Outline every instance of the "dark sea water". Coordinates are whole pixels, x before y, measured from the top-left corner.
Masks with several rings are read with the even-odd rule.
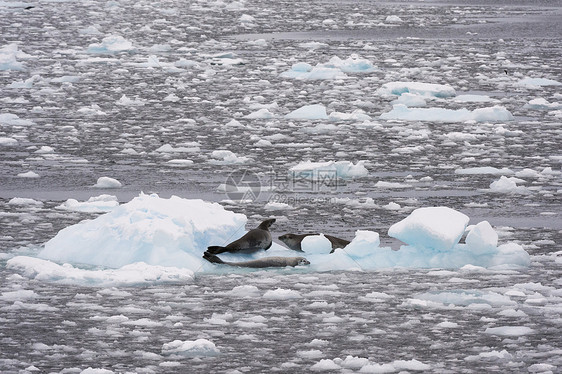
[[[421,370],[438,373],[561,372],[562,252],[562,106],[536,109],[527,104],[538,97],[562,104],[562,85],[531,87],[518,84],[523,78],[546,78],[562,83],[562,5],[561,1],[436,2],[316,1],[115,1],[0,1],[0,48],[17,43],[23,70],[0,70],[0,115],[16,115],[20,121],[0,116],[0,371],[4,373],[79,373],[91,367],[117,373],[214,373],[393,372]],[[375,272],[333,272],[271,271],[198,274],[192,281],[178,284],[143,283],[135,287],[98,287],[40,279],[7,267],[5,262],[19,254],[34,255],[57,231],[98,214],[62,211],[56,207],[71,197],[81,201],[107,192],[125,203],[142,192],[221,202],[228,209],[248,215],[251,227],[265,216],[278,217],[273,233],[321,231],[352,240],[356,229],[379,231],[383,243],[397,249],[401,244],[386,235],[388,227],[419,207],[446,205],[470,216],[472,225],[487,219],[499,234],[500,243],[517,242],[531,255],[531,267],[494,269],[387,269]],[[428,106],[455,109],[502,105],[514,115],[514,121],[471,122],[385,121],[378,117],[391,109],[391,99],[375,93],[382,83],[404,81],[449,84],[460,94],[487,95],[493,102],[477,103],[438,99],[428,100]],[[256,174],[262,183],[276,185],[292,165],[305,161],[366,160],[369,176],[341,182],[331,190],[280,188],[247,203],[224,202],[229,197],[216,189],[233,171],[243,169]],[[369,74],[350,73],[345,80],[289,80],[278,76],[297,62],[324,63],[334,56],[345,59],[354,53],[369,60],[377,69]],[[289,121],[283,115],[303,105],[321,103],[331,111],[348,113],[361,108],[371,121]],[[522,177],[523,193],[493,192],[489,187],[500,175],[458,173],[454,170],[485,166],[535,172]],[[219,355],[171,356],[162,350],[165,343],[206,339],[215,344]],[[134,48],[113,54],[90,54],[88,47],[113,34],[132,42]],[[211,154],[220,148],[251,159],[243,164],[219,164]],[[114,177],[124,185],[119,189],[92,188],[100,176]],[[246,119],[246,115],[266,106],[278,115],[271,119]],[[296,209],[270,212],[263,208],[269,199],[289,204]],[[292,291],[277,299],[266,296],[279,288]],[[164,145],[191,149],[171,153],[158,150]],[[378,181],[397,183],[401,188],[377,188]],[[37,204],[15,204],[13,198],[33,198]],[[172,159],[193,160],[187,167],[167,162]],[[13,86],[36,76],[29,88]],[[17,177],[29,171],[39,174],[38,178]],[[403,21],[395,24],[385,21],[394,14]],[[255,145],[260,139],[271,141],[271,146]],[[388,203],[399,203],[399,210],[388,210]],[[10,58],[0,52],[0,66]],[[242,126],[225,125],[235,118]]]

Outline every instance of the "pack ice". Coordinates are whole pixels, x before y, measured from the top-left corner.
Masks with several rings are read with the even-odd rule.
[[[218,267],[207,262],[201,257],[208,245],[224,245],[242,235],[247,222],[247,216],[226,210],[221,205],[197,199],[186,199],[174,196],[168,199],[154,195],[141,195],[92,220],[87,220],[65,228],[45,244],[37,257],[18,256],[9,260],[7,265],[33,278],[54,281],[105,284],[113,282],[123,284],[125,274],[134,274],[135,281],[178,281],[195,272],[246,271],[252,270]],[[519,244],[509,243],[498,246],[498,235],[488,222],[484,221],[471,227],[464,243],[459,243],[467,228],[469,217],[448,207],[429,207],[416,209],[407,217],[390,227],[388,234],[406,243],[398,251],[381,246],[378,232],[359,230],[349,245],[330,254],[330,243],[323,235],[308,237],[301,245],[311,265],[296,271],[368,270],[397,267],[416,268],[460,268],[468,264],[483,267],[508,266],[529,266],[529,256]],[[270,249],[252,254],[221,254],[228,261],[240,261],[271,256],[296,256],[296,253],[274,242]],[[98,270],[81,270],[84,264],[100,266]],[[139,269],[152,276],[144,279],[137,274]]]

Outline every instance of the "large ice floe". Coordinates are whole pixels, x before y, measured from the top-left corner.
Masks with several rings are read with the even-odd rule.
[[[496,106],[471,110],[465,108],[459,109],[451,109],[432,107],[434,108],[410,108],[403,104],[395,104],[391,111],[381,114],[380,118],[387,120],[422,121],[449,122],[462,122],[469,121],[484,122],[507,121],[513,120],[513,115],[505,108],[501,106]]]
[[[368,171],[364,165],[366,161],[359,161],[355,164],[349,161],[338,161],[314,162],[310,161],[302,162],[290,168],[289,172],[291,176],[308,179],[320,180],[323,175],[326,178],[332,177],[345,179],[349,179],[361,177],[365,177],[368,175]]]
[[[201,257],[208,245],[224,245],[243,235],[247,220],[246,216],[226,210],[219,204],[173,196],[167,200],[155,195],[141,195],[92,220],[87,220],[63,229],[42,248],[36,257],[18,256],[8,260],[8,266],[31,278],[55,282],[100,285],[187,281],[197,272],[252,271],[210,264]],[[221,254],[225,260],[237,261],[274,256],[288,256],[303,255],[311,262],[310,266],[287,270],[294,271],[372,270],[397,267],[412,268],[460,268],[467,265],[486,267],[520,267],[529,265],[529,256],[522,247],[514,243],[498,245],[498,235],[488,222],[484,221],[470,228],[464,244],[459,242],[467,228],[469,217],[448,207],[428,207],[415,210],[407,217],[390,227],[389,235],[407,243],[398,250],[381,247],[378,232],[359,230],[349,245],[330,254],[331,245],[323,235],[307,237],[302,244],[304,254],[292,251],[276,243],[269,250],[248,254]]]
[[[417,82],[407,82],[397,81],[383,84],[376,92],[380,96],[387,98],[399,97],[392,101],[392,109],[380,115],[380,119],[387,120],[410,121],[429,121],[450,123],[471,121],[478,122],[487,122],[510,121],[514,119],[513,115],[505,107],[497,105],[471,110],[465,108],[457,109],[452,109],[437,107],[427,107],[427,100],[438,100],[442,101],[455,97],[455,102],[494,102],[488,97],[472,95],[463,95],[456,97],[456,91],[451,85]]]

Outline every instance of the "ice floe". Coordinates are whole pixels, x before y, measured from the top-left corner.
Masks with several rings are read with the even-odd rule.
[[[380,118],[387,120],[422,121],[449,122],[463,122],[467,121],[488,122],[496,122],[509,121],[513,120],[513,115],[505,108],[501,106],[496,106],[485,108],[480,108],[472,110],[464,109],[449,109],[433,107],[431,108],[410,108],[402,104],[395,104],[391,111],[381,114]]]
[[[349,161],[339,161],[313,162],[308,160],[291,167],[289,173],[300,178],[305,178],[312,179],[316,181],[322,180],[321,177],[327,178],[331,177],[346,179],[364,177],[368,175],[368,170],[364,165],[366,161],[359,161],[355,164]]]
[[[243,235],[246,217],[226,210],[218,204],[175,197],[163,199],[155,195],[142,194],[129,202],[115,207],[109,212],[95,218],[67,227],[46,243],[37,258],[20,256],[8,260],[8,266],[36,279],[63,283],[100,284],[126,283],[129,276],[131,283],[154,281],[185,281],[195,272],[218,271],[217,267],[203,260],[202,255],[208,245],[223,245]],[[323,235],[306,237],[302,244],[305,256],[312,264],[306,267],[299,267],[298,271],[371,270],[394,267],[435,268],[461,268],[467,265],[484,267],[505,266],[529,266],[529,256],[521,246],[515,243],[498,244],[498,235],[486,220],[471,227],[465,243],[459,243],[469,219],[466,215],[446,207],[417,208],[407,217],[389,228],[389,235],[408,243],[398,250],[382,247],[378,233],[366,230],[358,230],[348,247],[336,249],[332,255],[330,242]],[[274,243],[270,249],[252,254],[221,254],[228,262],[275,256],[296,256],[295,252]],[[293,293],[277,290],[263,297],[270,298],[296,297]],[[96,203],[113,200],[102,195],[88,203],[95,207]],[[65,204],[76,210],[81,210],[84,204],[72,202]],[[97,269],[80,268],[85,264],[96,265]]]
[[[428,97],[447,98],[456,96],[456,91],[452,86],[440,84],[417,82],[398,81],[396,82],[391,82],[385,83],[375,92],[379,95],[384,96],[392,95],[397,96],[407,93]]]
[[[99,54],[115,54],[115,53],[132,51],[135,49],[132,42],[119,35],[108,35],[102,39],[101,43],[90,44],[88,48],[88,53]]]

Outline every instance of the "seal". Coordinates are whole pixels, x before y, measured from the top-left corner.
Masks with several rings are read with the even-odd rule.
[[[236,267],[257,268],[280,267],[285,267],[289,266],[293,267],[303,265],[308,265],[311,263],[303,257],[278,257],[276,256],[241,262],[228,262],[221,260],[218,256],[205,252],[203,256],[208,262],[219,264],[223,264]]]
[[[214,255],[226,252],[230,252],[237,253],[242,252],[247,253],[257,251],[262,249],[266,250],[270,248],[272,244],[272,237],[269,228],[277,219],[266,219],[258,227],[249,231],[245,235],[223,247],[224,246],[209,246],[206,252]]]
[[[309,236],[320,235],[315,233],[307,234],[292,234],[288,233],[278,237],[283,243],[287,245],[290,249],[303,252],[301,245],[302,241],[305,237]],[[329,253],[333,253],[337,248],[344,248],[351,242],[346,240],[342,239],[329,235],[324,235],[331,243],[332,247],[332,251]]]

